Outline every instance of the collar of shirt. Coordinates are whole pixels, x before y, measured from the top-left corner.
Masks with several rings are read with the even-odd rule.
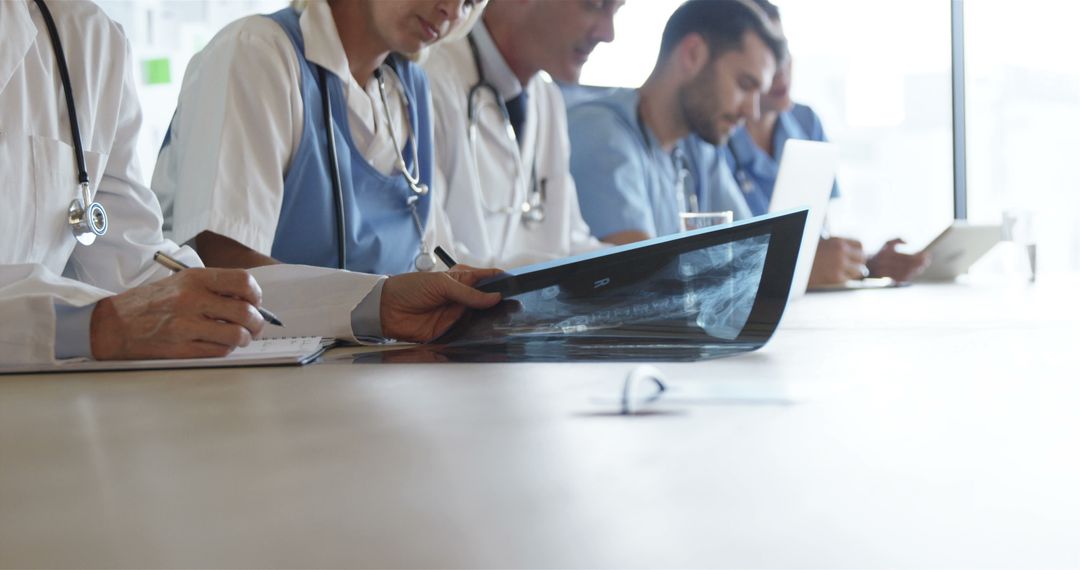
[[[350,131],[356,147],[372,166],[385,175],[393,172],[399,149],[395,149],[387,129],[387,115],[401,145],[407,145],[408,133],[407,117],[400,97],[401,87],[395,73],[384,73],[386,84],[388,111],[384,110],[378,87],[378,81],[373,77],[362,87],[352,75],[333,15],[327,0],[310,0],[300,17],[300,26],[304,41],[304,54],[306,59],[328,70],[340,79],[345,87],[345,97],[348,109]]]
[[[0,0],[0,34],[3,38],[4,49],[0,51],[0,92],[5,87],[17,68],[23,64],[27,52],[34,43],[38,32],[29,11],[28,0],[25,2]]]
[[[347,84],[352,77],[347,57],[344,50],[331,9],[326,0],[311,0],[300,15],[300,25],[304,43],[305,57],[310,61],[325,68]]]
[[[623,111],[632,124],[636,124],[643,141],[644,146],[657,162],[667,171],[675,172],[675,164],[678,160],[677,156],[681,154],[685,157],[688,152],[687,148],[688,142],[693,138],[692,134],[677,140],[669,151],[662,148],[658,139],[642,118],[640,112],[640,94],[638,90],[632,88],[623,99]]]
[[[471,32],[476,42],[482,66],[486,80],[493,85],[503,99],[507,101],[519,95],[523,91],[524,87],[513,72],[498,48],[483,22],[478,21]]]
[[[757,146],[749,132],[745,127],[739,127],[733,134],[730,141],[732,153],[736,163],[736,170],[743,169],[746,173],[759,178],[776,175],[777,163],[769,154]]]

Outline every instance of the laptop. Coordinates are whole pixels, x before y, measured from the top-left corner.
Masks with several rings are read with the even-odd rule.
[[[791,293],[792,300],[802,297],[806,291],[817,247],[824,225],[838,162],[838,152],[834,145],[821,142],[790,139],[784,145],[779,171],[769,206],[770,213],[790,210],[796,208],[807,208],[809,212],[792,282]]]

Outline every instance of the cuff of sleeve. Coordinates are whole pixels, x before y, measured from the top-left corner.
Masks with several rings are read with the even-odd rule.
[[[54,352],[56,360],[81,357],[88,358],[92,357],[90,339],[90,327],[91,317],[96,304],[92,304],[81,307],[74,307],[58,303],[54,305],[56,318]]]
[[[381,304],[381,295],[385,279],[380,279],[368,294],[353,310],[351,314],[351,321],[353,333],[358,339],[382,339],[381,316],[380,312]]]

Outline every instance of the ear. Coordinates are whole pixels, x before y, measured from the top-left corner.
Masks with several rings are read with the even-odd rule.
[[[694,77],[706,66],[710,58],[710,52],[708,44],[700,34],[692,33],[685,36],[676,49],[676,56],[680,72],[683,77]]]

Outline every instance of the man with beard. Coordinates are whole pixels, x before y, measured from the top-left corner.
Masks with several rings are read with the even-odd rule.
[[[759,96],[768,89],[778,63],[786,53],[784,41],[757,7],[739,0],[689,0],[674,12],[664,29],[658,60],[649,78],[638,90],[617,90],[573,107],[569,113],[572,155],[570,168],[577,184],[582,214],[595,236],[609,243],[628,243],[680,231],[680,211],[733,211],[737,219],[751,216],[726,164],[716,150],[739,124],[759,114]]]

